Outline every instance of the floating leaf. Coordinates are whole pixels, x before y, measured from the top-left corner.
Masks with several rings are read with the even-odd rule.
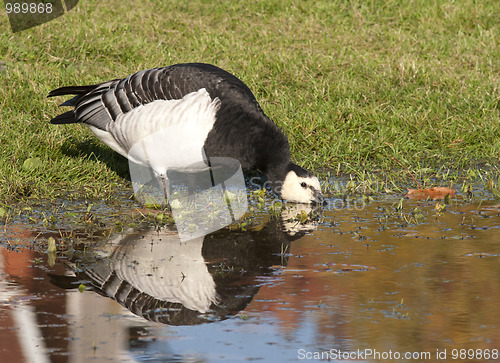
[[[246,231],[246,228],[245,227],[249,224],[245,222],[244,222],[240,224],[240,228],[242,231]]]
[[[446,208],[446,204],[442,204],[438,202],[438,204],[437,202],[434,209],[439,212],[443,212]]]
[[[266,191],[265,189],[256,189],[258,190],[254,190],[253,193],[256,196],[261,196],[261,197],[265,195]]]
[[[49,237],[47,241],[48,243],[47,251],[50,253],[52,253],[56,252],[57,248],[56,246],[56,242],[54,238],[53,237]]]
[[[43,166],[43,164],[40,158],[36,157],[34,158],[29,158],[24,161],[23,165],[23,169],[27,170],[31,170],[36,169],[42,166]]]
[[[231,202],[236,200],[236,194],[231,192],[227,190],[224,193],[224,197],[227,204],[231,204]]]
[[[303,210],[298,214],[296,215],[296,219],[302,223],[303,224],[305,224],[307,221],[309,217],[309,215]]]
[[[396,211],[400,211],[403,210],[403,206],[404,198],[401,198],[396,207]]]
[[[412,199],[420,199],[418,200],[424,199],[441,200],[446,198],[447,196],[452,197],[456,195],[456,191],[450,188],[444,187],[432,187],[434,188],[420,189],[408,189],[408,193],[405,197]]]
[[[177,199],[174,199],[170,204],[171,208],[176,209],[178,209],[182,207],[182,206],[181,202]]]
[[[48,245],[47,250],[48,254],[48,258],[47,262],[50,267],[51,265],[51,267],[55,265],[56,257],[56,253],[57,249],[56,245],[56,241],[53,237],[49,237],[47,241]]]

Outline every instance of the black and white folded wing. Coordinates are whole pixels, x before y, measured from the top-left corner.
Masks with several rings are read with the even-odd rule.
[[[205,158],[203,148],[207,135],[213,127],[217,110],[221,106],[218,97],[212,100],[205,88],[198,91],[190,93],[178,100],[156,100],[148,104],[139,106],[124,114],[119,115],[114,122],[107,123],[106,132],[92,125],[88,126],[97,136],[113,149],[134,162],[146,166],[150,166],[159,175],[165,175],[168,169],[182,170],[193,164],[203,162]]]

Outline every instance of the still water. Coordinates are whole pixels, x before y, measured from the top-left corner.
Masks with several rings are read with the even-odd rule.
[[[406,361],[410,362],[499,360],[500,338],[500,209],[491,195],[484,194],[467,199],[460,195],[442,210],[432,201],[401,200],[401,195],[385,195],[369,198],[330,199],[326,207],[319,211],[288,208],[278,213],[269,211],[268,206],[256,206],[247,216],[247,225],[235,225],[186,242],[181,242],[174,228],[145,222],[134,225],[113,225],[114,216],[138,213],[133,203],[124,203],[119,207],[102,204],[92,207],[93,218],[88,218],[88,207],[77,202],[27,209],[5,222],[0,236],[0,353],[4,362],[231,362],[252,360],[266,362],[321,360],[374,362],[379,361]],[[47,240],[56,241],[58,252],[47,252]]]

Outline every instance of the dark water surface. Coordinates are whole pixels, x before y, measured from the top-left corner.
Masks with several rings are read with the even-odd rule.
[[[295,217],[300,211],[286,211],[276,218],[257,208],[249,216],[250,223],[243,229],[234,226],[182,244],[173,228],[146,225],[118,230],[94,220],[86,221],[93,231],[83,233],[73,221],[82,219],[85,207],[68,212],[68,203],[38,215],[28,213],[3,226],[0,236],[0,352],[4,362],[137,362],[300,361],[310,359],[372,361],[464,361],[499,360],[500,338],[500,210],[493,197],[485,195],[467,200],[460,197],[441,211],[435,210],[437,202],[404,200],[398,211],[401,196],[377,196],[365,203],[359,198],[344,200],[329,199],[329,205],[313,218]],[[47,242],[51,236],[57,243],[58,253],[47,253]],[[93,208],[94,215],[113,214],[104,206]],[[117,214],[132,210],[134,205],[124,205]]]

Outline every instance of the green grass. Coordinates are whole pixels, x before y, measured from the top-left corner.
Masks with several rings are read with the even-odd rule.
[[[112,195],[126,180],[126,162],[101,144],[82,125],[52,126],[48,120],[63,111],[56,106],[63,100],[45,98],[50,90],[64,85],[90,84],[128,75],[139,70],[182,62],[205,62],[215,64],[235,74],[248,84],[266,112],[289,136],[294,160],[305,167],[347,173],[381,170],[386,173],[401,167],[390,158],[395,157],[411,169],[447,167],[461,169],[484,162],[497,163],[500,156],[499,88],[500,84],[500,4],[497,0],[349,1],[217,1],[195,0],[170,2],[160,1],[104,1],[85,0],[65,15],[41,26],[13,34],[9,28],[5,12],[0,12],[0,60],[6,66],[0,72],[0,186],[3,200],[27,197],[47,198],[74,189],[78,194],[100,198]],[[28,168],[24,161],[35,158],[43,163]]]

